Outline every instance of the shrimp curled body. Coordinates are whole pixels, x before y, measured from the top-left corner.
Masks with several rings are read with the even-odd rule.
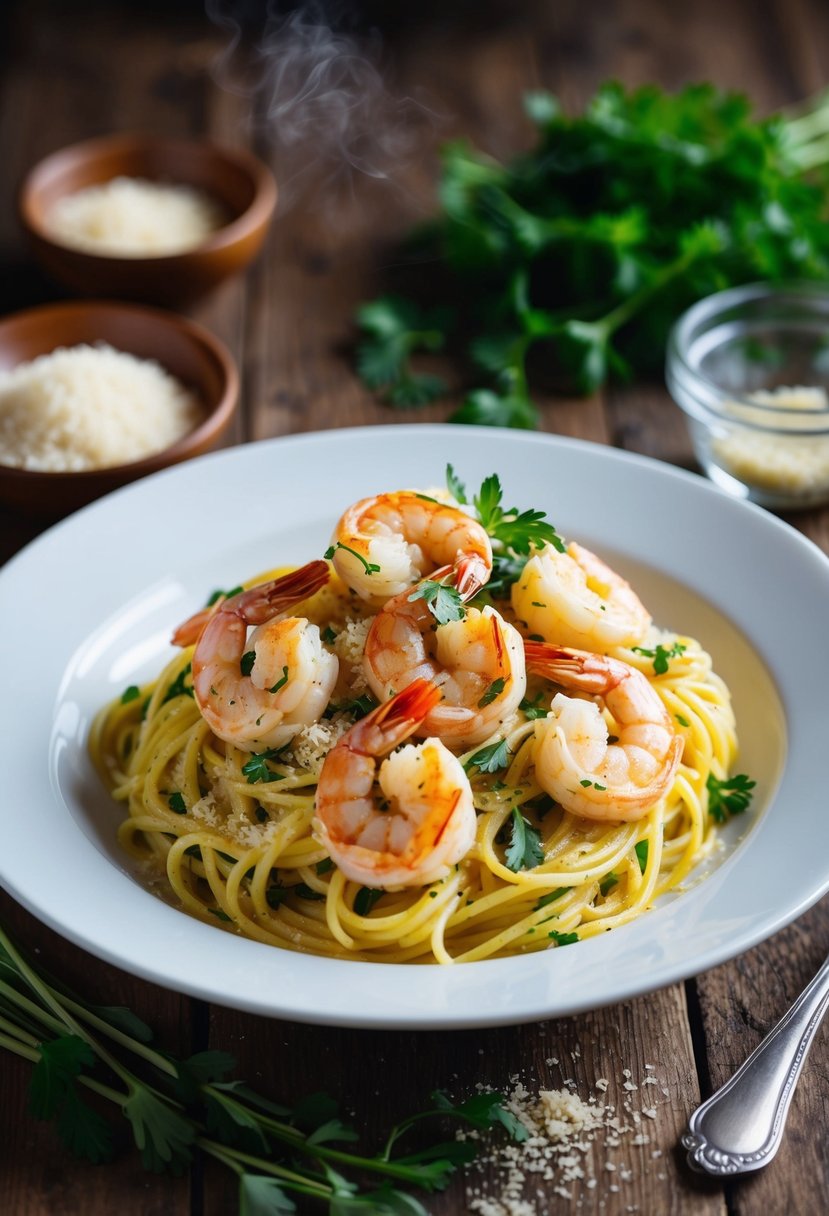
[[[347,509],[339,521],[332,537],[332,559],[337,572],[346,584],[364,600],[376,607],[408,588],[430,571],[447,564],[457,566],[457,586],[462,595],[471,596],[488,580],[492,567],[492,553],[489,537],[482,525],[456,506],[440,502],[412,491],[395,491],[360,500]]]
[[[550,544],[530,558],[511,592],[512,606],[518,617],[528,625],[528,631],[558,644],[603,652],[615,646],[632,646],[642,642],[650,627],[651,616],[627,582],[589,550],[572,542],[563,554]]]
[[[476,745],[498,731],[516,711],[527,687],[523,643],[520,634],[493,607],[467,608],[463,617],[438,626],[423,598],[413,598],[409,588],[386,603],[372,623],[365,645],[363,669],[367,682],[378,699],[385,700],[418,677],[430,679],[439,686],[444,699],[427,714],[417,734],[434,734],[450,746]],[[433,579],[448,574],[447,568],[434,572]]]
[[[252,751],[285,745],[301,727],[317,721],[327,706],[338,675],[338,659],[323,648],[318,627],[299,617],[286,617],[283,613],[320,589],[330,577],[326,563],[317,560],[285,576],[240,593],[221,602],[199,633],[192,660],[194,697],[213,734],[243,750]],[[186,635],[187,622],[175,636]],[[257,626],[248,639],[248,626]]]
[[[644,674],[620,660],[545,643],[526,642],[525,646],[528,669],[575,691],[597,697],[614,720],[616,741],[610,743],[607,724],[597,701],[557,694],[552,699],[550,715],[536,722],[535,769],[539,785],[565,809],[587,819],[603,821],[635,821],[642,818],[669,790],[682,754],[683,742],[674,730],[664,705]]]
[[[459,760],[437,739],[427,739],[419,745],[407,745],[391,755],[387,754],[411,735],[440,697],[440,690],[426,680],[418,680],[354,725],[326,755],[316,791],[316,835],[340,870],[351,880],[373,888],[399,888],[429,884],[444,876],[470,849],[475,840],[476,816],[469,781]],[[373,791],[377,779],[383,800],[379,805]],[[387,755],[379,769],[377,760]]]

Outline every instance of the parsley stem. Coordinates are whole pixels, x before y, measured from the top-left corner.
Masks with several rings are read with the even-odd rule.
[[[28,1060],[33,1063],[37,1063],[40,1059],[40,1053],[34,1048],[30,1047],[16,1038],[11,1038],[4,1034],[0,1033],[0,1047],[4,1048],[19,1056]]]
[[[196,1138],[195,1144],[204,1151],[240,1173],[244,1172],[238,1163],[255,1167],[258,1171],[272,1175],[280,1179],[297,1191],[324,1199],[332,1197],[332,1188],[325,1184],[315,1182],[306,1176],[252,1154],[220,1144],[202,1136]]]
[[[135,1039],[64,994],[62,999],[65,1006],[75,1013],[84,1021],[97,1029],[134,1054],[146,1060],[159,1070],[174,1079],[178,1078],[178,1071],[174,1064],[148,1046]]]
[[[64,1023],[60,1020],[47,1012],[13,987],[0,980],[0,996],[18,1008],[23,1010],[40,1023],[59,1034],[64,1031]]]
[[[664,267],[648,282],[636,292],[594,323],[601,328],[608,337],[638,313],[644,304],[648,302],[653,295],[657,294],[670,282],[686,271],[699,255],[695,250],[689,250]]]

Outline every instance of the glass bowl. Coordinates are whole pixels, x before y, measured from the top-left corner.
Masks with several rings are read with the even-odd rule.
[[[668,344],[666,374],[668,390],[685,413],[697,461],[710,479],[731,494],[779,511],[811,507],[829,502],[829,286],[813,283],[773,284],[759,283],[717,293],[698,302],[683,314],[672,329]]]

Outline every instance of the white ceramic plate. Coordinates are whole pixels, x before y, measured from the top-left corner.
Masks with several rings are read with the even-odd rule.
[[[77,513],[30,545],[0,573],[5,720],[0,738],[4,793],[0,807],[0,882],[38,918],[91,952],[148,980],[225,1005],[285,1018],[344,1025],[431,1028],[511,1023],[562,1015],[622,1000],[710,968],[757,943],[803,912],[829,887],[829,835],[821,729],[826,720],[825,629],[829,614],[829,563],[813,545],[771,515],[722,494],[702,479],[651,461],[585,443],[524,433],[422,425],[340,431],[265,442],[209,456],[139,482]],[[129,685],[155,675],[169,651],[170,629],[204,601],[207,592],[282,562],[301,562],[322,554],[339,511],[361,495],[390,488],[441,484],[447,460],[471,489],[498,470],[510,506],[543,508],[564,536],[595,547],[632,580],[659,623],[699,638],[732,688],[742,747],[739,767],[758,781],[753,810],[730,823],[725,846],[707,867],[710,872],[630,925],[575,946],[524,957],[453,967],[351,963],[303,956],[235,937],[171,908],[143,888],[115,844],[120,810],[101,788],[85,753],[89,722],[98,707]]]

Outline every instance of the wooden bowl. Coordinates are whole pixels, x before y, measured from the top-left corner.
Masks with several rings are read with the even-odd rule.
[[[234,361],[222,343],[202,327],[175,314],[116,302],[78,302],[46,306],[24,311],[0,320],[0,370],[5,371],[62,347],[100,342],[141,359],[152,359],[197,394],[204,408],[203,422],[171,446],[130,463],[76,472],[33,471],[0,464],[0,502],[29,514],[53,518],[62,516],[106,493],[139,478],[203,453],[215,445],[229,426],[238,402],[239,377]]]
[[[43,159],[25,178],[19,194],[19,215],[36,257],[47,272],[62,284],[80,294],[180,305],[204,296],[226,278],[244,269],[259,252],[276,205],[277,187],[270,170],[250,153],[200,140],[171,139],[133,134],[125,134],[90,140],[67,147]],[[48,221],[50,210],[59,199],[92,185],[100,185],[119,176],[164,181],[200,189],[217,200],[232,218],[200,245],[180,253],[148,257],[110,256],[72,248],[59,242],[50,232]]]

